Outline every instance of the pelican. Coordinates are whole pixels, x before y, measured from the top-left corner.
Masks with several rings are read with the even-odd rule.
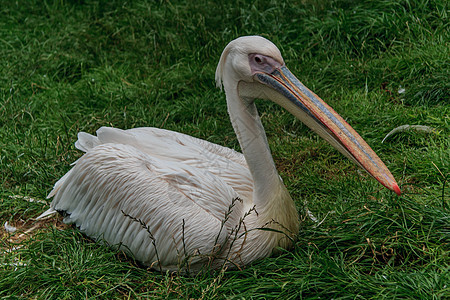
[[[301,83],[287,68],[279,50],[271,41],[259,36],[245,36],[231,41],[223,51],[215,75],[216,85],[225,91],[229,116],[243,153],[180,133],[156,128],[138,128],[126,130],[103,127],[96,132],[96,136],[80,132],[75,147],[86,153],[75,162],[73,168],[57,182],[48,197],[53,199],[48,210],[42,216],[57,212],[63,213],[64,222],[74,224],[89,237],[120,247],[140,262],[155,269],[168,270],[188,269],[194,271],[206,267],[239,267],[269,255],[279,247],[286,248],[292,244],[299,229],[299,217],[296,207],[276,169],[254,99],[268,99],[283,107],[386,187],[400,195],[400,190],[389,170],[362,138],[325,102]]]

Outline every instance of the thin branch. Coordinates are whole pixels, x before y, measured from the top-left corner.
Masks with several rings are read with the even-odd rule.
[[[143,229],[145,229],[148,233],[153,245],[155,249],[155,253],[159,267],[161,274],[162,272],[162,268],[156,245],[156,241],[153,234],[151,233],[150,229],[145,222],[140,219],[134,217],[129,215],[122,210],[121,209],[122,214],[127,217],[134,221],[139,223]]]

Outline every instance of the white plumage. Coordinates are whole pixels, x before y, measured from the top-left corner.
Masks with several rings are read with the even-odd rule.
[[[331,125],[322,120],[323,116],[297,101],[321,100],[297,90],[302,85],[290,77],[278,49],[269,40],[256,36],[236,39],[227,46],[222,54],[216,74],[216,82],[225,89],[230,117],[244,154],[227,148],[176,132],[154,128],[140,128],[125,130],[101,127],[95,136],[80,132],[75,146],[86,153],[75,163],[73,168],[56,183],[48,197],[54,197],[49,212],[56,211],[64,212],[64,222],[75,224],[90,237],[103,240],[112,245],[119,244],[145,265],[166,270],[177,270],[181,267],[195,271],[206,265],[213,267],[222,265],[241,266],[256,259],[270,255],[276,247],[288,247],[299,228],[298,213],[276,170],[254,102],[255,97],[270,99],[284,107],[310,126],[347,156],[365,168],[375,177],[371,164],[377,163],[376,170],[386,172],[369,150],[358,144],[359,135],[353,145],[342,137]],[[362,162],[358,152],[370,157],[369,162]]]
[[[204,263],[210,254],[215,255],[220,248],[227,253],[235,236],[234,227],[239,226],[239,220],[245,212],[251,211],[244,221],[246,225],[251,222],[254,227],[264,227],[266,220],[259,224],[255,222],[256,212],[251,210],[253,206],[252,200],[253,183],[243,155],[233,150],[182,134],[155,128],[139,128],[128,130],[109,128],[102,128],[97,131],[97,137],[80,132],[76,147],[86,152],[69,172],[57,182],[49,197],[54,197],[51,208],[67,213],[64,222],[74,223],[89,236],[103,239],[112,245],[120,243],[126,246],[137,259],[145,264],[159,267],[155,263],[159,257],[163,269],[176,270],[182,265],[186,253],[191,270],[199,269],[198,262]],[[150,238],[148,233],[139,223],[124,215],[124,213],[139,219],[147,225],[155,240]],[[270,245],[259,245],[254,251],[260,251],[267,247],[265,255],[270,254],[271,249]],[[240,248],[244,236],[234,242],[234,248]],[[235,257],[233,262],[240,265],[247,260]],[[225,220],[225,214],[231,211],[227,221],[222,225]],[[212,266],[220,264],[223,260],[219,259]],[[228,210],[234,199],[234,206]],[[255,235],[252,231],[246,235]],[[261,244],[269,241],[261,240]],[[294,217],[297,212],[293,209]]]

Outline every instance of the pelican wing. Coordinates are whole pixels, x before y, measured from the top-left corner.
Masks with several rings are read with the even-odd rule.
[[[74,223],[89,236],[102,239],[113,245],[121,243],[140,261],[151,266],[159,258],[162,266],[167,269],[175,269],[183,257],[199,254],[210,254],[218,245],[226,242],[227,232],[222,223],[233,199],[239,196],[222,178],[206,170],[181,163],[150,156],[134,146],[115,143],[96,144],[76,162],[74,167],[56,183],[54,189],[49,196],[54,196],[51,206],[54,210],[66,212],[65,222]],[[125,215],[131,216],[146,224],[148,231],[140,224]],[[240,210],[235,206],[236,215]]]
[[[137,128],[125,130],[107,127],[103,127],[96,131],[97,137],[83,132],[79,133],[78,140],[75,145],[79,149],[85,152],[98,145],[110,143],[130,145],[152,157],[161,159],[165,161],[176,162],[191,166],[199,169],[203,169],[221,178],[239,194],[240,198],[250,202],[253,191],[253,181],[243,154],[228,148],[184,134],[172,131],[162,129],[147,127]]]

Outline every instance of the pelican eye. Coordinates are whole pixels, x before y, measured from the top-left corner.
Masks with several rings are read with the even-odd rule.
[[[249,54],[249,63],[253,74],[257,72],[259,72],[272,73],[278,66],[282,65],[272,58],[264,55],[252,53],[253,54]]]

